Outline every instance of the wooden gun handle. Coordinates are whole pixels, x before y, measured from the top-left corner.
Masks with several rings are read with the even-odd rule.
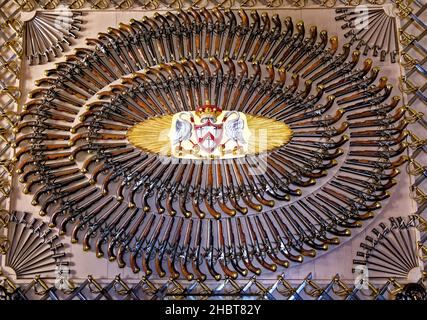
[[[78,241],[78,232],[82,230],[82,228],[86,222],[87,221],[83,220],[75,224],[71,234],[71,243],[77,243]],[[109,204],[113,199],[114,198],[110,197],[109,198],[96,208],[88,212],[87,217],[91,217],[92,218],[97,216],[105,207],[109,205]]]
[[[187,209],[187,205],[186,202],[188,198],[188,191],[185,191],[184,194],[179,197],[179,206],[181,211],[185,217],[190,218],[191,218],[192,214],[192,212],[191,211]]]
[[[223,212],[230,216],[234,216],[236,214],[236,210],[230,209],[225,203],[225,198],[223,195],[223,200],[219,199],[218,198],[218,203],[220,207]],[[217,185],[222,188],[223,188],[223,181],[222,170],[222,166],[220,162],[218,162],[216,166],[217,181]]]
[[[216,281],[219,281],[221,278],[221,274],[220,274],[216,271],[214,267],[213,262],[209,262],[208,259],[205,259],[206,265],[206,267],[208,271]]]
[[[150,187],[148,186],[146,187],[145,187],[143,192],[142,195],[142,203],[144,212],[148,212],[152,209],[151,208],[148,202],[150,197],[151,191],[152,191]]]
[[[86,251],[90,250],[91,248],[90,244],[90,240],[97,231],[101,226],[121,204],[120,202],[116,202],[112,207],[107,210],[107,211],[100,219],[92,230],[88,229],[83,239],[83,250]],[[95,250],[96,248],[96,254],[98,258],[103,256],[102,245],[105,239],[100,235],[97,240],[96,243]],[[117,213],[117,216],[121,216],[123,212],[122,210],[122,213]],[[123,209],[127,211],[127,208]]]
[[[137,214],[138,210],[134,209],[127,219],[118,227],[119,231],[118,232],[114,237],[110,238],[108,243],[107,250],[108,261],[113,261],[117,259],[117,255],[115,254],[114,249],[119,241],[120,241],[120,237],[124,234],[129,227],[133,220]]]
[[[118,249],[117,254],[117,262],[119,267],[122,268],[126,265],[124,258],[125,251],[127,250],[127,244],[122,243]],[[134,238],[138,230],[141,226],[146,217],[146,214],[142,212],[129,233],[130,239]],[[149,228],[145,228],[143,232],[143,236],[145,236],[144,239],[148,233],[150,229]],[[152,221],[154,220],[154,216],[152,216],[147,224],[147,226],[151,226]],[[136,262],[137,261],[133,260],[133,264],[131,267],[132,270],[135,270],[136,266]],[[129,256],[131,258],[135,255],[133,254]]]
[[[175,252],[171,254],[168,254],[167,261],[167,266],[172,279],[176,279],[179,278],[180,274],[176,269],[175,264],[176,251],[178,250],[180,239],[181,237],[184,220],[183,218],[178,218],[179,220],[177,228],[175,232],[174,238],[172,242],[172,246],[175,248]],[[173,260],[171,256],[171,255],[173,255]]]
[[[218,236],[219,244],[223,251],[223,259],[219,259],[219,263],[221,268],[226,276],[230,277],[231,279],[235,279],[238,277],[238,273],[236,271],[232,271],[227,265],[226,260],[225,244],[223,230],[222,222],[223,221],[219,220],[217,221],[218,227]]]
[[[197,197],[199,196],[198,192],[194,191],[193,190],[192,199],[192,206],[194,211],[200,219],[203,219],[205,217],[205,213],[200,209],[200,205],[199,200]],[[196,178],[196,185],[198,189],[196,190],[199,190],[202,180],[203,168],[203,163],[199,163],[198,166],[199,166]]]
[[[261,256],[255,254],[255,257],[258,262],[265,268],[273,272],[277,270],[277,265],[274,263],[269,263]],[[258,243],[258,240],[252,224],[249,218],[247,217],[246,216],[245,221],[247,226],[249,230],[254,243]]]
[[[156,271],[160,277],[165,277],[166,273],[163,267],[163,260],[165,252],[166,251],[160,251],[160,250],[156,253],[155,262],[155,267]],[[161,242],[161,246],[165,245],[166,246],[171,236],[171,232],[175,223],[176,219],[172,218],[170,219],[169,220],[168,225],[166,228]],[[145,261],[147,265],[150,258],[150,256],[149,256],[143,261]],[[155,235],[158,236],[161,230],[161,226],[157,230],[159,233]],[[167,248],[165,247],[162,249],[164,250]]]
[[[66,234],[66,227],[69,221],[70,222],[74,217],[74,209],[72,213],[72,214],[67,215],[61,222],[59,229],[59,235],[63,235]],[[93,188],[88,190],[88,191],[81,194],[77,197],[73,199],[73,203],[77,203],[77,202],[87,198],[89,197],[98,191],[97,188]],[[54,228],[57,224],[57,220],[59,215],[63,213],[62,209],[59,209],[52,214],[50,219],[49,226],[50,228]],[[100,196],[99,196],[94,199],[92,199],[87,203],[91,204],[97,201],[102,197]],[[84,204],[80,206],[79,205],[79,209],[83,207],[84,208],[88,207]],[[76,211],[78,211],[77,208]]]
[[[276,264],[282,266],[286,268],[289,267],[289,261],[281,259],[273,252],[267,251],[267,253],[270,259]],[[255,221],[257,225],[259,231],[264,239],[269,239],[266,231],[263,226],[259,217],[260,216],[255,216]]]
[[[202,32],[203,24],[202,20],[199,13],[191,7],[189,8],[188,9],[188,14],[192,16],[194,20],[194,24],[196,27],[196,31],[198,28],[199,32],[196,32],[194,42],[195,42],[196,50],[196,56],[200,56],[202,52],[202,48],[200,36]]]
[[[97,258],[102,258],[104,255],[103,245],[105,244],[107,240],[105,239],[109,236],[101,236],[100,234],[95,243],[95,253]]]
[[[158,187],[160,188],[156,188],[154,195],[156,209],[159,214],[163,214],[165,212],[165,208],[163,206],[162,202],[161,202],[164,195],[166,192],[166,200],[169,196],[170,198],[169,191],[165,190],[167,188],[163,187],[162,188]],[[172,212],[171,210],[170,215],[173,216],[174,214],[173,210]]]
[[[270,230],[277,242],[277,243],[281,243],[281,241],[278,230],[268,215],[264,216]],[[291,251],[286,249],[284,250],[280,250],[280,251],[285,257],[291,261],[300,263],[303,262],[303,256],[301,255],[295,255],[290,252]]]
[[[193,226],[194,220],[189,218],[189,222],[187,226],[186,233],[184,241],[184,250],[188,250],[185,254],[185,259],[180,259],[180,268],[183,275],[188,281],[191,281],[194,277],[194,276],[188,269],[187,265],[188,251],[190,247],[191,240],[191,236],[193,231]]]
[[[163,255],[160,253],[156,253],[155,259],[155,269],[159,277],[162,278],[166,275],[166,272],[163,267]],[[147,258],[142,261],[146,261],[146,266],[148,266],[148,262],[149,259]],[[149,267],[147,267],[148,272],[150,270]],[[152,272],[148,273],[146,270],[146,274],[150,274]]]
[[[177,175],[175,179],[174,185],[170,188],[174,189],[173,193],[170,192],[173,190],[168,190],[166,197],[166,208],[168,212],[171,216],[175,216],[176,215],[176,211],[173,207],[174,199],[179,187],[180,187],[184,174],[187,168],[187,164],[181,164],[179,167]],[[181,211],[185,217],[190,217],[191,215],[192,214],[188,215],[188,210]]]
[[[258,211],[259,213],[262,209],[262,206],[259,204],[254,203],[249,195],[245,195],[241,197],[243,198],[242,199],[246,205],[247,205],[254,210]],[[233,161],[233,165],[234,171],[236,175],[238,182],[240,185],[244,185],[244,180],[239,168],[238,167],[236,163],[236,162]]]
[[[177,270],[175,266],[175,261],[173,260],[172,259],[170,255],[168,255],[167,260],[167,264],[171,279],[178,279],[180,277],[180,273]]]
[[[217,220],[221,218],[221,213],[217,211],[211,203],[209,199],[207,198],[205,198],[204,201],[204,203],[208,211],[211,215],[213,218]]]
[[[192,206],[194,211],[199,218],[202,219],[205,217],[205,213],[200,209],[200,204],[198,199],[194,198],[193,198],[192,202]]]
[[[241,242],[247,253],[247,257],[242,257],[242,259],[246,268],[250,271],[256,275],[260,275],[261,273],[261,269],[255,266],[250,259],[249,254],[247,247],[246,237],[244,233],[242,225],[240,219],[237,219],[237,227],[240,239]]]
[[[226,173],[227,185],[231,193],[230,197],[229,195],[229,200],[233,208],[234,208],[239,212],[243,214],[246,214],[248,210],[248,208],[247,207],[243,207],[239,205],[235,196],[234,192],[233,181],[233,177],[230,168],[230,164],[224,164],[224,165],[226,169]]]
[[[200,270],[199,260],[200,256],[201,240],[202,242],[203,221],[199,218],[196,231],[194,247],[196,248],[195,255],[193,256],[191,264],[192,264],[192,269],[198,280],[199,281],[203,281],[206,279],[206,275]]]
[[[209,10],[206,9],[206,7],[203,7],[200,12],[200,13],[204,18],[207,29],[205,36],[205,57],[208,57],[210,54],[210,50],[212,45],[212,41],[211,36],[212,38],[211,32],[208,31],[208,27],[209,28],[213,27],[213,19],[211,14]]]

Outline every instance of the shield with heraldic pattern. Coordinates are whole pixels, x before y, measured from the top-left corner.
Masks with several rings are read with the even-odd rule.
[[[223,123],[217,124],[213,122],[211,117],[207,117],[202,119],[202,124],[194,125],[194,127],[197,139],[197,144],[199,145],[200,149],[207,153],[211,153],[215,151],[222,139],[223,135]]]

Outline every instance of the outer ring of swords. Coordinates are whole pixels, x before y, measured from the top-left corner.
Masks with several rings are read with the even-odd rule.
[[[306,34],[304,22],[293,23],[291,18],[270,17],[265,13],[224,10],[192,9],[130,21],[86,41],[93,48],[78,48],[54,69],[45,72],[49,78],[38,81],[39,87],[30,92],[30,101],[21,115],[23,122],[14,130],[19,134],[17,140],[16,165],[25,192],[33,193],[33,204],[41,207],[41,215],[50,215],[50,227],[59,227],[60,234],[71,233],[71,242],[81,241],[85,250],[94,248],[98,257],[107,256],[121,267],[129,265],[133,271],[151,275],[205,279],[209,277],[219,280],[224,275],[234,278],[288,267],[340,243],[340,238],[350,236],[352,228],[361,227],[363,220],[372,218],[395,184],[399,166],[409,159],[401,154],[406,148],[406,107],[398,107],[400,98],[391,96],[393,88],[369,59],[359,62],[360,54],[345,43],[339,51],[338,39],[312,26]],[[250,114],[267,116],[290,125],[295,134],[289,144],[265,153],[266,169],[264,175],[249,175],[249,170],[263,155],[246,156],[243,162],[231,161],[212,164],[191,162],[161,165],[159,155],[138,150],[126,140],[126,131],[137,122],[179,110],[190,110],[204,100],[217,101],[224,110],[245,110]],[[307,197],[301,188],[312,186]],[[339,147],[349,144],[347,154]],[[335,173],[328,175],[327,170],[334,167]]]

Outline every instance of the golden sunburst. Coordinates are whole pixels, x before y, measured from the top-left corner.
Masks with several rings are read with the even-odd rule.
[[[170,156],[171,154],[171,146],[169,138],[169,132],[171,128],[173,119],[173,115],[166,115],[164,116],[151,118],[137,124],[128,130],[127,135],[128,141],[140,149],[148,152]],[[247,124],[251,134],[248,141],[249,149],[251,154],[258,154],[264,152],[270,151],[286,144],[291,140],[293,132],[287,124],[274,119],[246,114]]]

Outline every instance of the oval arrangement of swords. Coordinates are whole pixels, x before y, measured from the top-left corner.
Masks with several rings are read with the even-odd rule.
[[[88,48],[79,48],[37,82],[21,115],[22,122],[17,128],[16,153],[17,169],[25,192],[33,194],[32,204],[40,206],[40,214],[50,216],[50,227],[58,227],[61,235],[70,234],[72,243],[82,242],[84,250],[95,250],[97,255],[147,275],[188,279],[200,279],[244,276],[296,265],[322,251],[337,245],[365,220],[370,219],[390,195],[388,191],[396,182],[397,168],[408,159],[400,154],[408,147],[404,141],[408,120],[405,107],[399,107],[400,98],[392,95],[392,87],[373,64],[371,59],[361,60],[359,51],[350,51],[350,44],[338,45],[338,38],[303,22],[255,11],[208,9],[190,10],[134,20],[99,34],[97,39],[87,39]]]

